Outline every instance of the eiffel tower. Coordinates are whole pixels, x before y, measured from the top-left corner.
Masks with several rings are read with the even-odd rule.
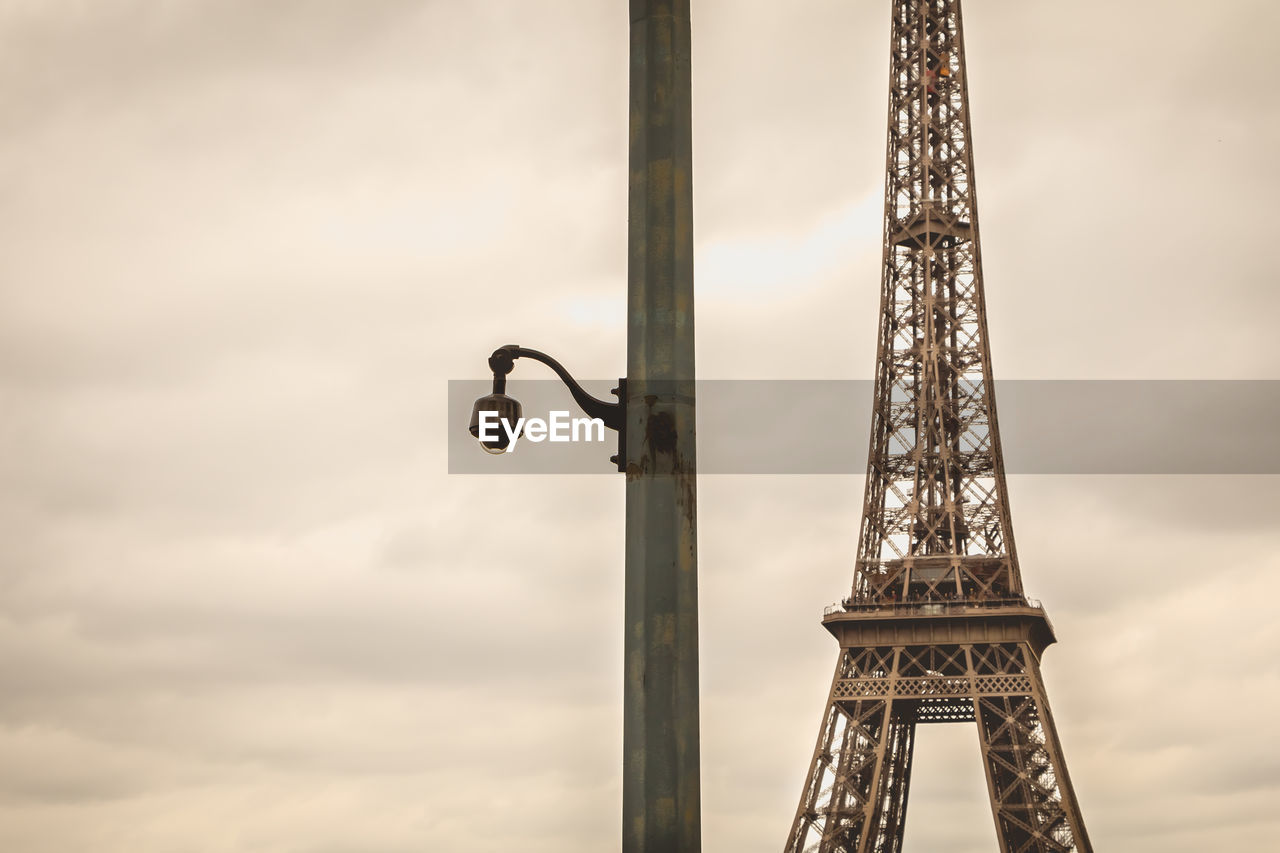
[[[1041,679],[1040,656],[1056,636],[1041,605],[1025,597],[1011,527],[989,356],[974,182],[960,0],[893,0],[882,288],[870,454],[853,593],[822,620],[841,647],[817,743],[785,849],[789,853],[897,853],[903,845],[914,736],[918,723],[975,722],[1001,853],[1092,853]]]

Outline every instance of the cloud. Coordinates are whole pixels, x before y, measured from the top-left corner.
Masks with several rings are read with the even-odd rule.
[[[0,847],[25,851],[236,851],[592,851],[616,846],[620,811],[622,483],[610,477],[447,475],[446,381],[484,378],[491,348],[512,340],[552,352],[585,378],[625,371],[627,17],[622,6],[589,2],[0,3],[0,402],[0,522],[8,533],[0,550]],[[965,6],[993,360],[998,378],[1271,378],[1277,365],[1270,326],[1277,300],[1265,250],[1274,186],[1256,154],[1277,129],[1261,38],[1273,7],[1236,0],[1215,6],[1027,3],[1004,9]],[[1028,588],[1044,599],[1062,640],[1047,655],[1044,673],[1093,840],[1136,853],[1267,846],[1280,756],[1258,738],[1278,705],[1272,621],[1275,491],[1270,477],[1013,477],[1013,521]],[[693,9],[699,375],[709,378],[867,378],[872,370],[878,297],[887,7],[874,4],[708,0]],[[699,485],[705,850],[777,850],[793,813],[837,651],[817,619],[850,585],[863,486],[860,477],[704,477]],[[925,733],[912,813],[913,849],[990,849],[990,827],[967,735]]]

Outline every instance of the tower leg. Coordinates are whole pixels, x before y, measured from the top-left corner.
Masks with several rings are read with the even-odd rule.
[[[880,785],[878,816],[866,850],[878,853],[900,853],[903,839],[916,725],[913,711],[908,712],[902,701],[890,705],[889,741],[885,752],[884,765]]]
[[[837,670],[805,786],[785,849],[789,853],[899,853],[905,818],[915,726],[912,704],[886,698],[841,698],[841,682],[876,659],[877,650],[849,650],[843,653]],[[892,668],[893,650],[885,650],[880,663]]]
[[[1035,657],[1025,645],[1015,648],[1012,661],[1022,670],[1019,685],[1031,688],[1026,692],[975,696],[975,716],[994,818],[1002,853],[1093,853],[1069,778]],[[975,658],[982,647],[974,647]]]

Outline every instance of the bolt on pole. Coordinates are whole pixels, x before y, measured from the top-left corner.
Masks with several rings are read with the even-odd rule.
[[[695,415],[690,38],[689,0],[631,0],[628,311],[628,352],[626,398],[626,502],[623,853],[699,853],[700,815]]]

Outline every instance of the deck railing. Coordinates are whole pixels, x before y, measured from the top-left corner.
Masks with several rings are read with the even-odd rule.
[[[847,599],[824,608],[824,616],[851,612],[910,613],[933,614],[970,612],[977,610],[1004,608],[1012,606],[1043,609],[1040,601],[1023,596],[1009,596],[994,598],[938,598],[914,599],[905,601],[859,602]]]

